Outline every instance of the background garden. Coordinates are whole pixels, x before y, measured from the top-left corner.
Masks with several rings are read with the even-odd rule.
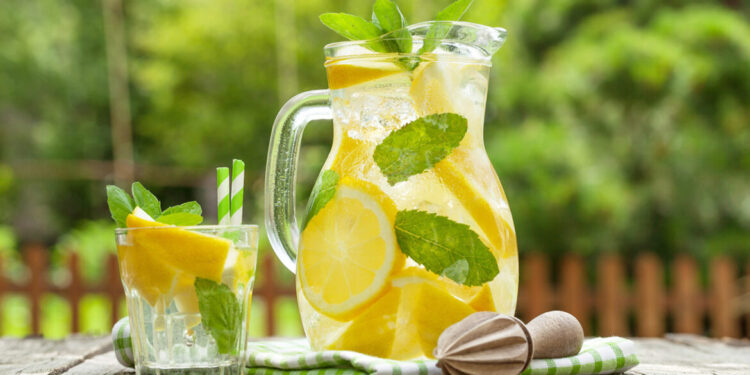
[[[246,160],[246,222],[261,224],[265,159],[272,122],[280,105],[297,92],[326,87],[322,46],[339,38],[316,19],[322,12],[339,11],[368,16],[372,0],[256,0],[126,1],[112,0],[5,0],[0,3],[0,247],[1,271],[10,281],[21,282],[29,277],[19,253],[24,245],[39,242],[50,249],[51,282],[64,284],[69,277],[63,264],[71,250],[82,258],[85,282],[95,284],[104,276],[105,255],[114,252],[113,225],[107,209],[104,184],[116,182],[124,186],[138,178],[168,205],[192,199],[201,201],[209,219],[215,221],[214,168],[237,158]],[[464,20],[508,28],[509,40],[494,59],[485,127],[486,148],[508,195],[516,226],[521,254],[537,252],[556,257],[571,251],[588,257],[614,251],[626,258],[648,250],[667,260],[683,252],[702,260],[721,254],[745,263],[750,252],[750,3],[740,1],[512,0],[476,0]],[[300,205],[304,202],[330,146],[330,125],[314,123],[306,132],[300,169]],[[28,302],[21,294],[5,294],[0,301],[0,336],[29,334]],[[70,313],[63,299],[49,294],[43,303],[42,331],[49,338],[68,334]],[[81,331],[103,333],[109,330],[106,298],[92,294],[81,301]],[[450,1],[397,0],[410,23],[429,19]],[[281,334],[300,335],[294,299],[280,306]],[[262,309],[254,308],[255,335],[262,333]]]

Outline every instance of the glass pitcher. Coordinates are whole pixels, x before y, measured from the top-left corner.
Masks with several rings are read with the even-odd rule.
[[[505,30],[463,22],[440,23],[430,22],[410,26],[412,51],[429,50],[420,54],[382,53],[381,43],[404,43],[404,39],[385,37],[377,40],[334,43],[325,47],[329,90],[316,90],[297,95],[284,105],[276,118],[270,143],[266,174],[266,225],[271,245],[282,263],[296,274],[297,298],[305,332],[314,350],[352,350],[384,358],[403,359],[430,357],[443,329],[477,311],[495,311],[513,315],[516,306],[518,275],[518,261],[515,231],[507,199],[483,146],[483,125],[491,56],[504,42]],[[298,226],[295,214],[295,179],[302,132],[308,121],[330,119],[334,121],[333,146],[314,187],[302,225]],[[437,25],[449,31],[440,39],[430,39]]]

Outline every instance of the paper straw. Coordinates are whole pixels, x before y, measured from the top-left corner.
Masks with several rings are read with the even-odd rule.
[[[231,196],[230,204],[231,208],[230,215],[232,216],[230,221],[232,225],[242,225],[243,202],[244,172],[245,165],[243,161],[236,159],[233,160],[232,171]]]
[[[225,167],[219,167],[217,170],[217,182],[218,224],[221,225],[226,225],[230,224],[230,217],[229,212],[230,208],[229,179],[229,169]]]

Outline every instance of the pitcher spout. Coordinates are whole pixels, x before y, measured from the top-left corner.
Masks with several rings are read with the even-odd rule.
[[[407,26],[415,42],[415,47],[419,44],[419,50],[424,53],[425,47],[434,47],[434,51],[439,54],[470,55],[466,57],[483,58],[491,58],[503,45],[507,36],[507,32],[504,28],[487,26],[469,22],[449,21],[429,21]]]

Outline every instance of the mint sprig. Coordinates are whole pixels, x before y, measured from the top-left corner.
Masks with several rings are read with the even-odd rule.
[[[389,52],[412,53],[412,38],[405,18],[396,3],[391,0],[376,0],[373,6],[372,22],[367,21],[361,17],[345,13],[326,13],[321,15],[320,19],[323,24],[340,35],[350,40],[372,40],[365,47],[377,52]],[[436,17],[435,21],[457,21],[463,16],[473,0],[457,0],[439,12]],[[436,24],[429,30],[419,54],[432,51],[437,45],[439,39],[445,37],[450,30],[450,25]],[[405,61],[400,63],[407,69],[413,69],[418,62]],[[392,40],[381,41],[376,39],[387,33],[391,33]]]
[[[436,23],[431,26],[426,35],[423,44],[418,53],[421,54],[430,52],[436,48],[440,40],[446,37],[450,31],[452,26],[450,24],[442,23]],[[461,19],[474,0],[458,0],[442,10],[436,16],[435,21],[457,21]]]
[[[126,227],[126,218],[135,208],[135,203],[129,194],[122,189],[114,185],[107,185],[106,188],[108,206],[112,217],[115,221],[118,227]]]
[[[134,182],[131,187],[132,197],[124,190],[114,185],[107,185],[106,189],[108,206],[112,217],[119,228],[123,228],[127,226],[126,220],[128,215],[132,213],[138,206],[151,217],[157,221],[165,224],[181,226],[190,226],[202,223],[202,210],[199,204],[194,201],[187,202],[179,205],[170,207],[162,212],[161,208],[161,204],[156,196],[147,189],[139,182]]]
[[[387,50],[404,53],[410,53],[412,50],[412,40],[411,33],[406,29],[407,23],[405,18],[396,3],[391,0],[376,0],[373,6],[372,23],[379,28],[385,33],[393,32],[392,37],[395,39],[386,41]]]
[[[477,234],[467,225],[455,222],[446,217],[417,210],[406,210],[397,212],[394,228],[397,240],[402,252],[431,272],[451,279],[458,283],[469,286],[477,286],[494,279],[499,272],[497,261],[487,246],[482,242]]]
[[[430,168],[450,154],[460,143],[467,131],[467,119],[457,114],[451,113],[443,113],[424,116],[405,125],[401,128],[390,133],[374,150],[373,158],[390,185],[407,180],[410,176],[418,174]]]
[[[239,301],[235,295],[228,286],[208,279],[197,277],[194,283],[195,290],[197,295],[199,311],[201,315],[202,325],[216,341],[218,352],[221,354],[227,354],[232,352],[235,347],[241,323],[241,314]]]
[[[310,221],[335,195],[339,177],[338,173],[333,170],[327,170],[321,174],[320,178],[316,181],[309,199],[307,214],[301,228],[304,228]]]
[[[153,218],[158,218],[161,214],[161,204],[154,194],[148,190],[139,182],[134,182],[131,187],[131,192],[137,206],[144,210],[147,214]]]

